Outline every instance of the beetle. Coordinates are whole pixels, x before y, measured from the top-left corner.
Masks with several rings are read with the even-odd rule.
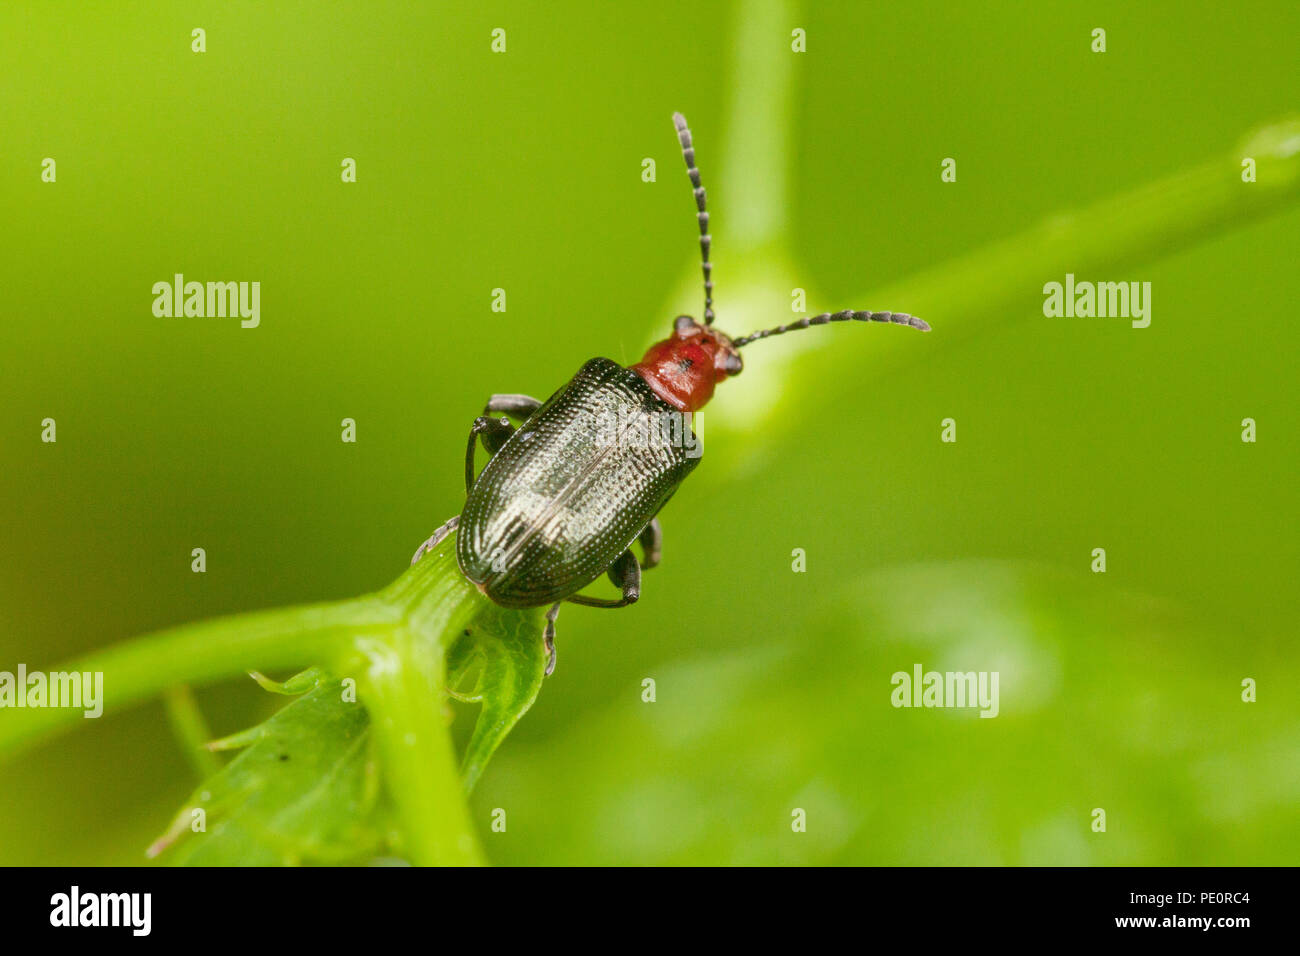
[[[715,328],[708,206],[687,121],[681,113],[672,114],[696,203],[704,289],[703,321],[678,315],[669,337],[651,346],[641,361],[627,368],[605,358],[592,358],[544,403],[523,394],[493,394],[470,430],[465,461],[466,502],[461,513],[441,526],[416,550],[412,565],[455,530],[457,562],[462,573],[496,604],[512,608],[548,607],[543,635],[549,677],[555,666],[555,622],[562,602],[609,609],[627,606],[640,599],[641,573],[660,563],[662,538],[658,514],[700,460],[699,443],[687,419],[710,400],[716,385],[743,371],[740,348],[761,339],[832,322],[853,321],[889,322],[928,332],[928,323],[904,313],[853,311],[823,313],[733,339]],[[577,593],[605,573],[622,594],[618,599],[597,598]],[[480,442],[490,458],[475,478],[475,453]],[[638,541],[644,556],[639,562],[631,547]],[[516,429],[510,417],[523,421]]]

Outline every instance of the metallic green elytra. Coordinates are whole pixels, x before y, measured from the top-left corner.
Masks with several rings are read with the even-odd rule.
[[[639,375],[606,358],[591,359],[513,433],[487,463],[470,490],[460,517],[456,549],[460,568],[491,600],[506,607],[533,607],[551,604],[573,595],[605,573],[635,541],[699,461],[699,443],[684,416],[659,398]],[[683,424],[682,442],[664,441],[674,418]]]

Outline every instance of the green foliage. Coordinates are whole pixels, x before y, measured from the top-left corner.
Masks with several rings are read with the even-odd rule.
[[[285,690],[302,690],[302,695],[258,727],[208,744],[211,750],[245,749],[229,764],[194,790],[165,835],[150,848],[151,857],[165,852],[164,861],[176,865],[258,865],[359,862],[377,853],[385,831],[379,805],[379,774],[366,710],[355,702],[346,702],[343,684],[316,668],[282,685]],[[201,829],[194,830],[201,814]]]
[[[509,611],[490,603],[459,574],[452,536],[382,592],[348,601],[202,622],[135,641],[68,666],[78,670],[103,670],[116,706],[183,683],[215,680],[260,657],[275,664],[323,662],[280,684],[253,672],[264,689],[300,696],[261,725],[208,745],[210,750],[247,749],[199,785],[150,852],[165,862],[215,864],[353,862],[386,853],[417,863],[462,864],[482,862],[464,800],[498,747],[539,695],[545,662],[540,611]],[[78,716],[74,710],[14,710],[15,719],[0,723],[0,749],[14,750]],[[448,728],[452,697],[481,707],[459,771]],[[197,717],[183,704],[173,704],[181,743],[192,745]],[[448,692],[446,660],[449,652],[455,681],[474,670],[477,677],[472,693]],[[204,830],[193,830],[196,808],[204,811]]]
[[[359,679],[334,676],[316,666],[280,684],[253,673],[265,690],[300,696],[260,726],[206,745],[215,752],[246,747],[233,761],[198,786],[149,854],[172,864],[228,865],[362,862],[383,854],[421,862],[478,863],[480,853],[464,812],[461,783],[450,773],[447,698],[482,706],[462,761],[463,788],[470,791],[504,738],[536,699],[543,679],[545,655],[537,613],[506,610],[472,598],[454,563],[452,537],[386,592],[401,607],[407,594],[433,589],[462,599],[432,606],[418,597],[405,614],[364,630],[334,655],[339,673],[359,673]],[[453,684],[473,670],[477,680],[470,694],[447,690],[441,649],[447,648]],[[340,618],[350,612],[347,602],[334,608]]]
[[[482,707],[461,763],[466,792],[472,790],[484,771],[489,760],[513,727],[537,698],[543,684],[546,655],[535,615],[526,615],[493,606],[479,615],[474,628],[453,645],[454,674],[458,678],[478,666],[479,670],[473,691],[455,695],[466,702],[481,702]]]

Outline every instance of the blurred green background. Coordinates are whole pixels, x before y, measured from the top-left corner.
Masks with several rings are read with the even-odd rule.
[[[809,309],[922,309],[870,293],[1060,214],[1220,158],[1253,129],[1296,110],[1296,4],[983,4],[261,4],[16,4],[0,8],[0,316],[0,614],[0,670],[38,669],[139,633],[216,614],[361,594],[397,577],[417,543],[461,505],[464,435],[492,391],[549,395],[593,354],[632,363],[682,309],[699,314],[694,210],[668,117],[677,108],[690,117],[714,219],[717,322],[735,334],[790,320],[790,289],[807,288]],[[1042,317],[1042,275],[992,302],[983,291],[925,314],[934,333],[842,325],[752,347],[745,374],[702,414],[706,461],[664,511],[665,557],[632,610],[566,609],[559,621],[559,670],[492,763],[472,802],[494,863],[1296,863],[1300,843],[1300,707],[1297,703],[1296,353],[1300,211],[1292,207],[1162,256],[1079,278],[1153,283],[1153,323]],[[0,768],[0,863],[136,863],[196,782],[156,704],[92,722]],[[1001,716],[891,708],[889,675],[913,667],[1001,672]],[[260,280],[262,323],[153,317],[151,285],[178,272],[196,280]],[[215,733],[233,732],[280,704],[245,679],[199,691]],[[1089,573],[1092,548],[1107,548],[1108,573]],[[191,548],[207,549],[208,573],[190,573]],[[44,417],[58,420],[58,444],[39,442]],[[507,833],[487,831],[494,807],[508,810]],[[940,183],[939,162],[957,158],[958,182]],[[957,419],[957,444],[939,442],[942,418]],[[1258,703],[1240,702],[1242,678],[1258,680]],[[1108,30],[1106,54],[1089,51],[1091,29]],[[807,809],[808,832],[791,832],[791,808]],[[357,420],[357,444],[340,442],[342,418]],[[1240,441],[1242,418],[1258,421],[1259,442]],[[40,182],[42,158],[57,159],[57,183]],[[342,158],[357,159],[357,183],[340,182]],[[207,53],[190,52],[192,28],[207,30]],[[1090,831],[1092,808],[1107,809],[1107,833]],[[791,573],[791,549],[806,549],[807,573]],[[789,51],[793,28],[807,31],[807,53]],[[508,312],[489,310],[496,287],[507,290]],[[495,27],[507,30],[507,52],[490,52]],[[640,700],[645,677],[657,680],[657,702]]]

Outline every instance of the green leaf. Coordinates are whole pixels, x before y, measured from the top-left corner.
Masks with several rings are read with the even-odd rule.
[[[247,749],[197,789],[150,852],[173,864],[256,865],[362,861],[384,852],[422,863],[474,863],[482,861],[460,791],[472,788],[501,742],[535,700],[543,681],[545,658],[540,610],[510,611],[486,602],[458,573],[449,541],[386,589],[381,598],[393,611],[356,635],[350,653],[334,653],[331,668],[338,675],[355,673],[359,702],[343,693],[343,680],[316,666],[280,683],[252,671],[252,676],[267,692],[300,696],[263,724],[207,745],[209,750]],[[449,715],[445,694],[483,704],[463,759],[463,778],[458,781],[447,726]],[[447,689],[476,669],[477,684],[470,696]],[[193,832],[195,819],[203,819],[203,830]]]
[[[466,792],[471,792],[497,748],[536,699],[544,679],[546,656],[539,613],[505,610],[494,605],[480,614],[469,634],[458,641],[450,658],[463,668],[472,654],[482,663],[477,692],[469,699],[482,700],[482,707],[462,762],[462,775]]]
[[[148,852],[176,865],[256,865],[359,862],[373,857],[381,846],[379,780],[367,713],[360,704],[346,699],[342,682],[314,669],[277,687],[307,691],[259,726],[207,745],[212,750],[246,748],[231,763],[198,787],[178,813],[169,829]]]

